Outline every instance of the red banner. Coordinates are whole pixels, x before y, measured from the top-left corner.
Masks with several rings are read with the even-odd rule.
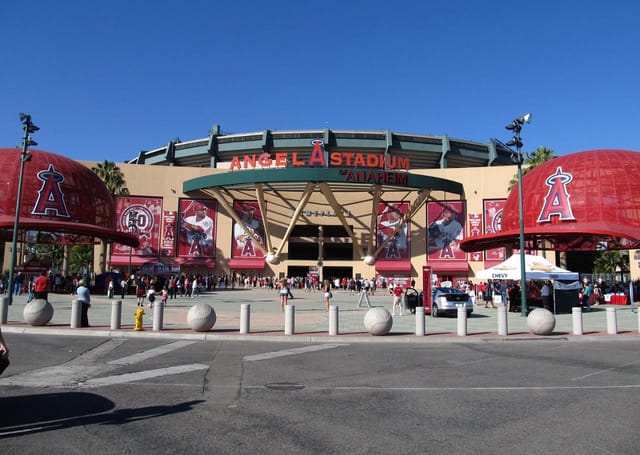
[[[215,248],[217,205],[217,200],[203,200],[181,199],[179,202],[179,212],[178,216],[180,229],[179,233],[177,251],[179,257],[198,257],[215,258]]]
[[[459,245],[465,234],[464,223],[466,217],[465,212],[465,203],[462,201],[437,201],[427,203],[427,221],[428,227],[427,232],[428,236],[427,243],[428,260],[439,261],[462,261],[466,262],[466,253],[460,249]]]
[[[140,244],[138,248],[131,251],[131,256],[154,257],[159,256],[160,228],[160,221],[162,209],[162,199],[150,197],[116,197],[116,206],[117,230],[130,233],[137,236],[140,240]],[[121,255],[127,257],[130,253],[130,247],[116,243],[113,246],[113,256]]]
[[[398,225],[404,223],[387,243],[384,248],[377,257],[378,260],[408,260],[410,256],[410,228],[408,222],[403,223],[403,219],[409,208],[409,202],[404,202],[400,203],[379,203],[377,211],[377,238],[378,246],[391,236]]]
[[[265,246],[265,234],[262,214],[257,201],[235,201],[233,205],[234,210],[241,219],[248,230],[248,232],[238,223],[234,221],[233,226],[232,253],[232,258],[263,258],[264,254],[256,245],[257,242],[263,249]]]
[[[485,220],[484,230],[485,234],[489,234],[496,233],[501,231],[501,222],[503,210],[506,200],[507,199],[495,199],[491,200],[483,200],[484,222]],[[485,251],[485,261],[496,262],[496,263],[504,261],[506,258],[506,252],[505,248],[496,248]]]
[[[161,245],[162,257],[173,257],[175,254],[175,231],[177,216],[177,211],[166,211],[165,209],[164,213]]]

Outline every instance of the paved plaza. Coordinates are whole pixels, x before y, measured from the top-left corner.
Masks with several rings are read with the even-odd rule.
[[[637,339],[640,319],[630,306],[606,305],[593,307],[591,312],[583,314],[583,335],[573,335],[572,314],[557,314],[554,332],[548,336],[532,335],[527,326],[527,319],[519,313],[508,313],[508,336],[498,336],[497,310],[478,305],[467,320],[467,336],[459,336],[456,317],[425,317],[425,336],[416,336],[416,316],[407,312],[402,316],[395,316],[389,334],[382,336],[371,336],[364,327],[364,317],[369,308],[363,296],[335,290],[330,304],[338,306],[339,320],[337,336],[329,336],[329,313],[325,312],[322,292],[306,292],[300,289],[293,291],[295,297],[288,302],[295,308],[294,331],[293,335],[285,335],[285,314],[281,310],[276,290],[257,288],[238,288],[205,293],[193,298],[181,297],[169,301],[164,310],[162,330],[153,331],[153,310],[145,306],[144,331],[134,331],[134,313],[137,307],[135,295],[128,295],[123,299],[120,329],[110,330],[113,302],[104,295],[92,295],[92,305],[89,311],[90,328],[71,328],[71,311],[74,295],[49,293],[49,300],[55,309],[52,320],[46,326],[32,326],[26,323],[23,314],[26,303],[26,295],[16,296],[13,303],[9,308],[7,324],[1,328],[6,333],[32,333],[65,334],[122,337],[128,336],[203,339],[233,339],[260,340],[267,336],[269,340],[294,341],[337,340],[348,337],[349,341],[380,342],[464,342],[560,338],[575,341],[587,340],[593,338]],[[190,328],[187,319],[188,310],[196,303],[206,303],[215,309],[216,323],[209,332],[196,332]],[[391,312],[392,296],[386,291],[378,290],[369,300],[372,307],[383,307]],[[240,304],[250,304],[250,334],[240,334]],[[615,315],[617,335],[608,333],[606,307],[617,309]]]

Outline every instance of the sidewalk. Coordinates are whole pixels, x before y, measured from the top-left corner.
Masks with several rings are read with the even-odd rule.
[[[288,302],[295,307],[295,335],[284,335],[284,313],[280,310],[279,297],[275,290],[257,288],[239,289],[205,293],[198,297],[170,299],[164,311],[163,330],[153,332],[153,309],[145,308],[144,331],[133,331],[136,296],[128,295],[122,301],[121,329],[110,330],[112,303],[105,295],[92,295],[92,305],[89,311],[89,328],[70,328],[71,306],[74,295],[49,293],[49,300],[54,308],[54,316],[47,325],[35,327],[24,322],[23,311],[26,304],[26,295],[16,296],[8,311],[8,323],[2,326],[3,333],[55,334],[118,337],[152,337],[178,339],[182,338],[208,340],[218,339],[311,342],[357,342],[472,342],[561,339],[571,341],[584,341],[592,339],[639,340],[639,315],[628,306],[609,305],[592,307],[592,311],[583,315],[583,336],[572,335],[572,314],[556,314],[556,325],[552,336],[531,335],[526,324],[526,318],[519,313],[508,313],[508,337],[498,336],[497,310],[478,306],[467,320],[467,336],[457,336],[457,317],[425,318],[425,336],[416,336],[416,317],[408,312],[403,316],[394,317],[391,332],[385,336],[371,336],[366,330],[363,321],[368,308],[364,299],[359,307],[360,296],[334,290],[331,304],[339,307],[339,336],[328,336],[328,314],[324,309],[322,293],[293,290],[295,297]],[[192,305],[205,302],[214,308],[218,319],[210,332],[194,332],[187,324],[187,314]],[[384,307],[391,312],[392,296],[378,289],[377,294],[369,297],[372,307]],[[240,335],[240,308],[243,303],[250,304],[250,334]],[[616,307],[617,335],[607,335],[606,307]]]

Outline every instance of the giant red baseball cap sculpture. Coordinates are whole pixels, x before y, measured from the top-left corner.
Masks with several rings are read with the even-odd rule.
[[[538,166],[525,174],[522,179],[523,195],[523,220],[526,248],[536,250],[574,251],[608,249],[640,249],[640,152],[604,149],[579,152],[557,157]],[[519,247],[518,189],[514,187],[505,203],[500,232],[464,239],[461,243],[461,248],[466,251],[477,251],[506,246]]]
[[[19,224],[19,231],[33,233],[33,241],[40,243],[54,242],[59,243],[94,243],[96,238],[105,239],[132,246],[138,246],[138,239],[127,233],[117,231],[114,203],[108,190],[100,178],[87,167],[71,159],[49,152],[30,149],[28,159],[24,164],[24,169]],[[10,240],[15,218],[21,159],[21,149],[0,149],[0,240]]]

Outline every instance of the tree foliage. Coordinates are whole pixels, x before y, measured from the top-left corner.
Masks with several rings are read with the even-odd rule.
[[[80,273],[92,269],[93,259],[93,245],[75,245],[71,247],[69,257],[69,261],[70,271],[73,273]]]
[[[540,165],[554,158],[555,158],[555,152],[551,149],[549,149],[543,146],[540,146],[530,154],[525,154],[526,156],[523,163],[522,172],[523,176],[528,172]],[[509,192],[517,185],[518,181],[517,174],[509,182],[508,190]]]
[[[98,164],[91,169],[104,182],[112,197],[119,196],[128,196],[129,194],[124,175],[119,167],[113,162],[105,160],[104,162]]]
[[[42,244],[35,244],[35,250],[36,256],[40,262],[49,265],[52,269],[57,270],[61,269],[64,257],[64,246],[59,244],[53,243],[48,243]]]
[[[611,274],[628,271],[628,255],[624,254],[620,251],[614,250],[600,251],[598,256],[594,259],[593,268],[593,274]]]

